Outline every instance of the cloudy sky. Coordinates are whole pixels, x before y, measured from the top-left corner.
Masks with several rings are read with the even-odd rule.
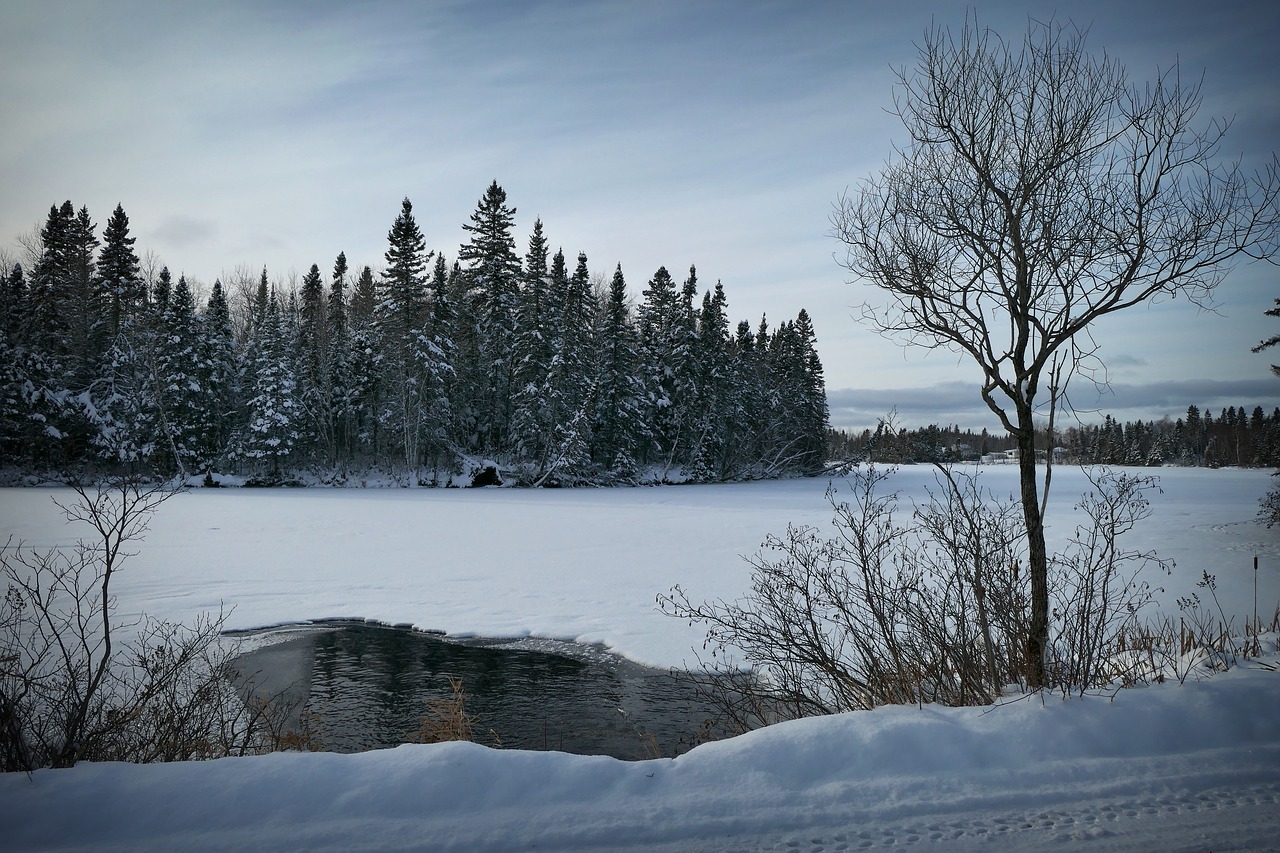
[[[894,407],[903,423],[995,424],[978,402],[975,369],[946,354],[905,350],[856,324],[854,306],[877,295],[838,267],[828,219],[836,196],[880,168],[903,133],[889,114],[894,68],[914,63],[916,44],[931,21],[959,27],[966,5],[940,2],[758,2],[754,0],[549,2],[329,2],[8,0],[0,14],[0,182],[0,245],[13,257],[55,203],[85,204],[100,227],[118,202],[128,212],[138,248],[203,285],[263,268],[285,283],[317,262],[326,273],[341,250],[355,266],[381,264],[387,232],[407,195],[430,245],[452,261],[464,236],[461,226],[490,182],[497,179],[516,208],[519,251],[538,216],[553,246],[587,253],[592,271],[608,275],[619,262],[635,295],[661,264],[682,279],[693,263],[704,286],[723,281],[732,318],[780,322],[806,307],[814,320],[831,396],[833,425],[862,427]],[[1177,415],[1188,406],[1280,405],[1280,384],[1251,345],[1280,330],[1264,312],[1280,294],[1280,269],[1255,264],[1238,267],[1219,290],[1217,313],[1203,313],[1180,301],[1114,317],[1097,331],[1112,387],[1102,399],[1080,386],[1075,399],[1125,417]],[[1180,60],[1184,78],[1204,75],[1205,115],[1234,117],[1224,154],[1262,165],[1280,141],[1280,4],[1269,2],[1107,2],[1069,3],[1071,20],[1090,27],[1089,47],[1118,57],[1139,81]],[[1016,38],[1055,4],[977,1],[978,22]]]

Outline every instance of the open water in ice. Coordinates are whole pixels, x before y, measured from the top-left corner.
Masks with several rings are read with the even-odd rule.
[[[290,639],[268,643],[236,659],[245,689],[269,696],[283,692],[295,709],[294,724],[304,713],[324,750],[349,752],[388,747],[411,741],[431,701],[451,697],[450,675],[461,679],[466,711],[474,720],[473,740],[483,744],[511,748],[609,755],[627,760],[681,754],[712,734],[707,725],[717,715],[689,683],[664,670],[646,668],[592,645],[541,639],[502,640],[478,638],[462,639],[362,623],[327,624],[282,629]]]

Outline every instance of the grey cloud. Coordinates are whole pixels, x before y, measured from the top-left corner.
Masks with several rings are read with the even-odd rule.
[[[1268,376],[1255,379],[1231,380],[1195,379],[1128,384],[1115,383],[1099,392],[1086,383],[1078,383],[1069,398],[1076,418],[1084,422],[1095,422],[1107,413],[1120,420],[1157,420],[1164,417],[1176,418],[1184,415],[1189,404],[1213,412],[1232,406],[1243,406],[1249,409],[1259,405],[1268,410],[1280,405],[1280,382]],[[874,427],[878,420],[895,411],[899,425],[910,427],[955,423],[963,427],[997,429],[998,420],[983,403],[976,383],[948,382],[926,387],[886,389],[838,388],[827,393],[833,427],[859,430]]]
[[[183,249],[202,245],[212,240],[217,235],[217,227],[212,221],[183,215],[173,215],[165,218],[147,234],[147,239],[152,239],[174,249]]]

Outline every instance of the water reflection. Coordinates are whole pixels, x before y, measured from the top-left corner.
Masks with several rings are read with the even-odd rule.
[[[245,654],[239,661],[242,672],[254,674],[261,691],[275,692],[288,685],[297,699],[306,698],[301,710],[315,726],[323,748],[343,753],[397,745],[411,739],[431,701],[451,697],[450,676],[460,677],[466,696],[465,709],[475,720],[473,740],[507,748],[563,751],[634,759],[682,753],[708,736],[707,724],[716,711],[667,672],[645,668],[593,646],[542,640],[462,640],[363,624],[313,632]]]

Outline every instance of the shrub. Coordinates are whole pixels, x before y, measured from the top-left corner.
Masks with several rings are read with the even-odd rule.
[[[679,585],[657,599],[663,613],[707,626],[696,684],[721,708],[729,727],[742,731],[786,719],[894,704],[934,702],[950,705],[988,705],[1011,687],[1026,688],[1029,582],[1020,565],[1026,537],[1019,504],[981,489],[977,477],[938,465],[935,489],[911,512],[912,525],[899,523],[904,508],[897,494],[883,492],[891,472],[869,465],[851,472],[843,488],[829,487],[835,535],[824,535],[813,527],[789,526],[786,535],[768,537],[751,563],[751,592],[737,601],[694,602]],[[1147,565],[1165,565],[1152,554],[1122,550],[1117,539],[1150,511],[1143,494],[1155,481],[1105,470],[1092,475],[1093,490],[1078,503],[1089,519],[1077,529],[1067,550],[1051,560],[1051,591],[1056,616],[1046,663],[1051,687],[1067,692],[1093,689],[1115,679],[1116,651],[1153,592],[1138,576]]]

